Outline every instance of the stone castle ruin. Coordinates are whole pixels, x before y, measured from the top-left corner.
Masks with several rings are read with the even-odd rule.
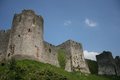
[[[46,63],[48,63],[54,65],[58,67],[60,67],[60,64],[58,58],[58,51],[61,49],[65,51],[66,58],[65,69],[66,70],[71,72],[72,71],[80,71],[84,73],[90,73],[89,69],[86,63],[84,58],[83,49],[81,44],[71,40],[69,40],[57,46],[51,44],[45,41],[44,40],[43,34],[44,34],[43,30],[44,28],[43,26],[44,22],[42,16],[40,16],[36,15],[34,11],[30,10],[23,10],[22,13],[18,14],[15,14],[13,20],[12,24],[12,28],[10,30],[4,31],[0,31],[0,61],[7,60],[13,58],[13,57],[17,59],[31,59]]]
[[[101,75],[115,75],[120,76],[120,57],[118,56],[117,55],[115,59],[114,59],[111,52],[107,51],[103,51],[102,53],[96,56],[97,61],[98,65],[98,74]]]

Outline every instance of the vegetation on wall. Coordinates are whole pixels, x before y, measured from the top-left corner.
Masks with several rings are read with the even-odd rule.
[[[93,74],[98,74],[98,65],[96,61],[86,59],[86,61],[88,65],[89,69],[92,75]]]
[[[65,50],[61,49],[59,49],[58,52],[58,58],[59,64],[62,69],[65,69],[66,61],[66,57]]]

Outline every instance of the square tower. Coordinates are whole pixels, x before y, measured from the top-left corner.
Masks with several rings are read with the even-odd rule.
[[[7,59],[12,58],[10,57],[14,57],[18,59],[21,58],[27,58],[41,60],[42,55],[41,57],[41,55],[44,53],[43,36],[43,18],[40,16],[36,15],[34,11],[30,10],[23,10],[22,13],[19,14],[15,14],[14,17],[12,25],[12,29],[11,30],[9,42],[8,46],[7,55],[6,54]]]

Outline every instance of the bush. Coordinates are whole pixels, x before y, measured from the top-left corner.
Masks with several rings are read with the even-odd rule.
[[[91,74],[98,74],[98,66],[96,61],[86,59],[86,61],[90,70]]]

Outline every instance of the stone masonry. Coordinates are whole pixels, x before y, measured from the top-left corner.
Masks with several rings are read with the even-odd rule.
[[[58,67],[59,67],[59,63],[57,57],[58,59],[57,51],[57,47],[56,46],[49,43],[45,41],[44,42],[44,46],[45,52],[43,56],[44,56],[44,59],[45,63],[53,64],[54,65]]]
[[[8,60],[12,58],[19,59],[31,59],[46,63],[48,63],[54,65],[58,67],[60,67],[58,59],[58,49],[64,48],[63,49],[67,52],[64,54],[68,55],[66,57],[66,63],[65,70],[70,71],[80,71],[84,73],[90,73],[89,69],[86,63],[84,58],[83,49],[81,44],[71,40],[69,40],[60,45],[56,46],[53,45],[45,41],[44,42],[43,33],[43,24],[44,22],[42,16],[40,16],[36,15],[34,11],[30,10],[23,10],[22,13],[18,14],[15,14],[13,19],[12,26],[11,30],[7,31],[0,31],[0,61],[5,60],[5,59]]]

